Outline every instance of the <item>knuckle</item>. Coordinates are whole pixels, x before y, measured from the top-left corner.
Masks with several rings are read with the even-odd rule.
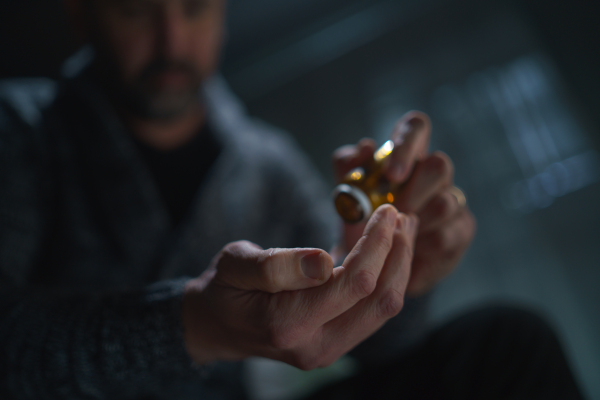
[[[433,213],[435,217],[441,219],[447,217],[452,213],[453,209],[452,204],[453,206],[454,197],[451,193],[447,193],[444,195],[439,197],[433,206]]]
[[[404,294],[395,289],[388,289],[379,300],[377,308],[379,317],[387,319],[396,316],[402,309],[404,305]]]
[[[358,298],[363,298],[368,296],[372,294],[376,287],[377,282],[377,278],[371,271],[365,270],[361,270],[356,273],[352,279],[352,290]]]
[[[445,178],[449,178],[453,177],[454,173],[454,166],[450,158],[444,153],[438,151],[432,154],[428,161],[429,161],[429,166],[434,173]]]

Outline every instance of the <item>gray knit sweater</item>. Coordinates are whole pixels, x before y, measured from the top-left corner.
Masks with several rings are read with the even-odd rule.
[[[61,83],[37,78],[0,83],[0,399],[141,399],[236,398],[241,394],[240,363],[218,363],[207,368],[196,368],[186,353],[183,345],[180,309],[184,281],[201,273],[215,254],[228,242],[244,239],[269,247],[318,247],[328,249],[334,242],[338,223],[326,190],[312,166],[287,135],[246,116],[243,108],[217,76],[206,83],[201,93],[208,108],[209,124],[223,150],[200,188],[187,219],[174,229],[150,174],[136,148],[111,106],[84,69],[71,71]],[[393,324],[389,323],[374,340],[357,348],[357,357],[371,361],[406,345],[423,327],[422,301],[410,302]]]

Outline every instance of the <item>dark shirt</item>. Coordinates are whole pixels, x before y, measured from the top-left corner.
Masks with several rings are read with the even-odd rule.
[[[194,199],[198,195],[205,177],[211,167],[215,162],[221,151],[221,145],[211,132],[206,123],[201,130],[188,142],[178,148],[170,150],[159,150],[134,138],[135,143],[159,190],[161,197],[170,216],[174,226],[178,225],[189,212]]]

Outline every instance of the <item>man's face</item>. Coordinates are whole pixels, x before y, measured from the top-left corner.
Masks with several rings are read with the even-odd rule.
[[[146,118],[163,119],[175,118],[195,102],[200,83],[217,68],[223,33],[225,0],[91,0],[89,36],[97,49],[103,75],[109,80],[108,84],[130,110]]]

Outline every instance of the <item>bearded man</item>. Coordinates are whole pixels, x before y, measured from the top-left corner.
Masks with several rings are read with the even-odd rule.
[[[249,117],[216,72],[223,39],[225,0],[69,0],[65,2],[75,30],[88,45],[65,64],[63,80],[18,80],[2,83],[0,99],[0,277],[0,394],[10,399],[236,399],[246,397],[240,374],[241,361],[254,355],[279,360],[305,370],[328,365],[349,351],[367,370],[361,379],[343,383],[318,394],[324,398],[364,398],[376,392],[385,398],[491,398],[522,394],[579,396],[554,336],[541,321],[527,313],[504,309],[475,313],[429,334],[426,325],[427,293],[456,266],[473,238],[476,222],[468,209],[453,193],[452,161],[442,153],[428,153],[431,125],[424,113],[407,113],[390,135],[396,146],[384,170],[388,181],[407,185],[396,203],[378,208],[366,224],[347,226],[339,223],[326,190],[309,162],[289,136]],[[334,154],[334,167],[338,177],[372,157],[376,145],[367,138],[356,145],[343,147]]]

